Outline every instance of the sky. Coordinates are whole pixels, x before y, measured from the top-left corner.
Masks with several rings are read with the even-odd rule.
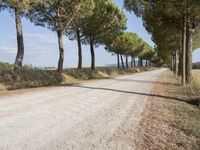
[[[57,37],[56,33],[49,30],[43,27],[36,26],[24,18],[23,17],[22,22],[24,39],[25,53],[24,60],[24,64],[40,67],[56,67],[58,62],[59,53],[57,41]],[[5,62],[14,63],[17,51],[15,19],[8,11],[4,11],[0,13],[0,62]],[[127,31],[136,33],[148,43],[152,46],[155,46],[151,39],[151,37],[147,32],[143,26],[143,22],[142,22],[141,18],[137,18],[133,13],[130,13],[124,10],[126,15],[128,19],[127,24]],[[66,36],[64,39],[65,58],[64,65],[66,67],[76,67],[77,65],[78,59],[77,42],[68,40]],[[99,66],[107,65],[116,63],[116,56],[113,56],[112,54],[105,51],[104,46],[99,46],[101,47],[95,48],[96,60],[96,65]],[[90,60],[91,62],[90,55],[89,46],[83,45],[83,66],[90,66]],[[200,62],[200,48],[194,52],[193,57],[194,62]],[[122,10],[123,7],[123,0],[113,0]]]

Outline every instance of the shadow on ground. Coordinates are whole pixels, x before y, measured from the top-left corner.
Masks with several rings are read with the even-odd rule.
[[[165,82],[153,81],[141,80],[127,79],[111,79],[111,80],[123,82],[130,82],[139,83],[152,84],[157,84],[170,85],[175,85],[179,86],[180,84]]]
[[[158,97],[163,99],[167,99],[179,101],[191,104],[187,99],[182,99],[177,97],[165,95],[154,94],[150,93],[130,91],[115,89],[111,88],[99,87],[88,86],[80,84],[66,84],[62,86],[67,86],[83,88],[93,90],[110,91],[115,92],[127,94],[139,95],[151,97]],[[150,84],[162,84],[164,86],[171,85],[176,86],[180,86],[180,84],[177,84],[165,82],[149,81],[136,80],[130,79],[131,80],[127,79],[110,79],[112,80],[124,82],[133,82],[137,83],[140,82]]]

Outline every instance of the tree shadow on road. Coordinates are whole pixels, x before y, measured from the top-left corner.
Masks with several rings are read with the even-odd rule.
[[[149,93],[138,92],[130,91],[121,90],[109,88],[97,87],[88,86],[75,84],[73,85],[71,85],[69,86],[82,88],[94,90],[109,91],[121,93],[126,94],[140,95],[144,96],[153,97],[157,97],[165,99],[175,100],[178,101],[185,102],[187,103],[188,101],[184,99],[177,98],[177,97],[162,95],[153,94]]]
[[[139,83],[152,84],[156,84],[171,85],[175,85],[180,86],[180,84],[167,82],[152,81],[144,80],[140,80],[136,79],[138,80],[132,79],[109,79],[111,80],[123,82],[130,82]]]

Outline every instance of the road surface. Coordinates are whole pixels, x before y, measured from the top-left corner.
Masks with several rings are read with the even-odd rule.
[[[42,90],[42,89],[10,96],[0,96],[0,150],[69,150],[93,150],[91,149],[104,150],[108,149],[111,150],[132,150],[135,146],[135,140],[137,137],[137,127],[141,117],[141,113],[143,112],[148,95],[158,76],[166,70],[163,69],[154,71],[134,74],[134,75],[123,76],[116,78],[104,80],[100,80],[74,85],[49,88]]]

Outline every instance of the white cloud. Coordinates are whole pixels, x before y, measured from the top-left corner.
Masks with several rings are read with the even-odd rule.
[[[7,47],[2,47],[1,49],[0,47],[0,51],[4,53],[15,55],[17,54],[17,48]]]
[[[32,56],[43,55],[50,54],[54,53],[55,49],[57,50],[58,46],[57,41],[57,37],[51,34],[39,34],[41,33],[36,34],[28,33],[24,33],[24,41],[25,55]],[[16,55],[17,53],[17,49],[15,46],[17,43],[16,38],[15,36],[11,36],[9,42],[3,45],[3,47],[0,47],[0,52],[1,54],[10,55]]]
[[[41,34],[39,33],[35,34],[29,33],[25,33],[24,36],[25,53],[25,54],[30,56],[45,55],[48,53],[52,53],[55,47],[56,45],[57,47],[57,42],[56,37],[52,36],[54,35],[48,34]]]
[[[57,40],[56,37],[50,34],[39,34],[26,33],[24,34],[24,38],[28,43],[28,44],[33,43],[37,43],[41,42],[39,43],[52,44],[57,44]]]

